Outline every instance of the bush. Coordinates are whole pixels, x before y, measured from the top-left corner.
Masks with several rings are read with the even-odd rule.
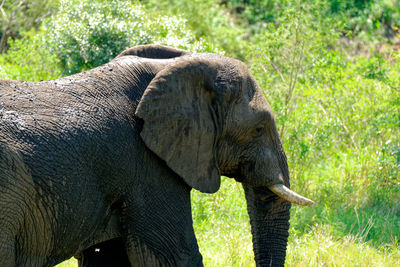
[[[61,70],[58,59],[55,54],[50,53],[45,45],[46,34],[42,30],[38,31],[32,29],[27,32],[21,32],[21,39],[14,40],[10,40],[10,44],[11,46],[7,53],[0,56],[0,77],[3,78],[21,80],[32,81],[47,80],[57,78],[61,76]]]
[[[1,2],[0,31],[0,53],[6,52],[9,47],[8,39],[22,38],[22,33],[32,28],[37,29],[39,28],[43,20],[55,11],[55,7],[58,0],[8,0]]]
[[[280,24],[280,19],[284,15],[285,11],[299,5],[306,8],[316,4],[322,8],[315,9],[313,14],[318,17],[333,19],[337,22],[336,25],[330,25],[330,28],[341,31],[345,35],[351,37],[367,37],[374,40],[377,39],[390,38],[397,34],[400,23],[400,7],[398,1],[365,0],[329,0],[309,1],[287,0],[283,1],[275,0],[226,0],[222,2],[243,20],[251,25],[253,30],[258,31],[270,23],[275,24]]]
[[[353,0],[329,0],[326,4],[330,7],[329,14],[337,19],[342,21],[345,26],[345,30],[349,36],[367,37],[370,39],[392,38],[397,32],[396,27],[400,26],[400,7],[398,1],[391,1],[369,0],[364,1],[360,0],[355,1]]]
[[[190,27],[191,31],[195,34],[196,38],[203,39],[217,48],[221,52],[223,51],[229,55],[239,59],[244,60],[249,46],[247,40],[249,32],[241,25],[220,5],[220,1],[216,0],[193,0],[189,1],[185,0],[144,0],[144,4],[147,8],[147,12],[154,12],[154,9],[161,14],[172,16],[179,14],[186,19],[188,27]]]
[[[130,1],[124,0],[101,1],[97,0],[71,1],[63,0],[56,15],[49,22],[46,29],[49,33],[48,45],[51,49],[60,59],[65,74],[70,74],[93,68],[109,61],[126,48],[142,44],[157,43],[195,51],[213,51],[215,47],[201,40],[197,40],[194,34],[186,27],[186,20],[179,16],[163,16],[146,13],[144,8],[139,4],[134,4]]]

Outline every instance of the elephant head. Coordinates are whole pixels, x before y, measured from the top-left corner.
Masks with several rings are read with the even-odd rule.
[[[269,105],[258,85],[246,66],[240,61],[222,56],[210,54],[194,54],[182,57],[158,73],[147,87],[136,110],[136,115],[144,120],[143,128],[140,134],[145,144],[191,187],[203,192],[212,193],[219,189],[221,175],[231,177],[242,183],[244,187],[252,230],[255,259],[258,266],[280,266],[284,265],[289,225],[289,210],[292,203],[303,205],[312,205],[312,201],[289,190],[289,173],[286,157],[277,131],[273,114]]]

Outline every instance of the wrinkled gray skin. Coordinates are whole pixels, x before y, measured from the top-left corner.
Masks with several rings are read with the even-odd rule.
[[[244,64],[236,60],[215,54],[195,54],[159,46],[145,46],[132,49],[109,63],[89,71],[56,80],[36,83],[4,80],[0,81],[0,266],[52,266],[74,255],[82,256],[88,247],[118,237],[132,266],[203,266],[192,225],[190,198],[191,188],[210,193],[217,191],[220,185],[220,175],[231,177],[242,183],[244,188],[251,222],[256,266],[283,266],[288,235],[290,203],[280,198],[269,190],[268,186],[281,183],[289,187],[289,175],[285,154],[278,135],[271,109],[256,82]]]

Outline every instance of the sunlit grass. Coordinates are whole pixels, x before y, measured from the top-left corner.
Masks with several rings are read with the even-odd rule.
[[[328,227],[320,226],[315,226],[310,232],[300,237],[291,238],[288,248],[286,262],[288,266],[394,266],[400,266],[400,248],[399,244],[387,244],[377,249],[368,242],[360,242],[358,237],[352,235],[348,235],[342,238],[337,238],[332,235]]]
[[[78,267],[78,264],[76,259],[72,258],[68,260],[63,262],[56,266],[57,267]]]
[[[194,227],[205,266],[253,266],[254,264],[250,228],[242,186],[231,179],[227,178],[223,178],[220,190],[214,194],[203,194],[196,191],[192,191],[192,204]]]

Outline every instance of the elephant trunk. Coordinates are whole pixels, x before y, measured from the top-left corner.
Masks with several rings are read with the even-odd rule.
[[[255,256],[256,266],[284,266],[285,259],[289,225],[289,220],[290,216],[289,211],[291,204],[271,192],[270,191],[267,197],[265,193],[266,188],[254,188],[243,184],[247,203],[247,207],[250,219],[252,233],[254,254]]]

